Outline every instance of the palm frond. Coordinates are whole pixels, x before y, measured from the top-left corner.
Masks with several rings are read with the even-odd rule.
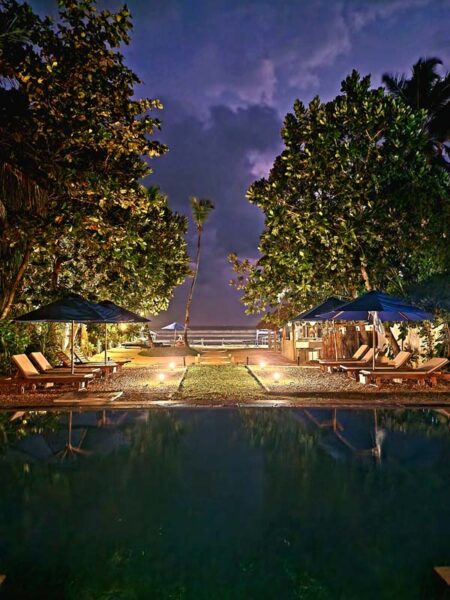
[[[191,197],[191,208],[193,217],[197,227],[202,227],[207,219],[209,215],[214,208],[214,204],[208,199],[200,199],[196,197]]]

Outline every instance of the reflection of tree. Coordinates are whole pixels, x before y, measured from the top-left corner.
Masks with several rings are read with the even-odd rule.
[[[59,417],[58,413],[42,411],[37,412],[31,411],[27,412],[23,411],[16,411],[15,413],[11,412],[0,412],[0,453],[5,452],[8,447],[18,440],[33,434],[41,434],[47,431],[57,430],[58,426]]]
[[[444,415],[440,415],[436,410],[430,409],[405,409],[403,410],[379,410],[379,422],[380,426],[391,431],[412,433],[413,432],[419,433],[428,437],[441,436],[447,437],[450,441],[450,419]]]

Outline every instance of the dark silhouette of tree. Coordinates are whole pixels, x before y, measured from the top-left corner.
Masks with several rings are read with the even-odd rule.
[[[437,155],[450,171],[449,145],[450,137],[450,75],[449,71],[441,77],[436,68],[443,63],[439,58],[432,57],[430,58],[421,58],[413,65],[410,78],[404,75],[383,74],[382,80],[388,90],[393,96],[403,99],[412,109],[425,110],[427,114],[426,129],[429,136],[433,154]]]

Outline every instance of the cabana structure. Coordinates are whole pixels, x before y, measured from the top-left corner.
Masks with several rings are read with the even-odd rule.
[[[323,302],[301,313],[286,323],[283,329],[282,334],[281,351],[283,356],[300,364],[304,364],[322,357],[323,341],[325,331],[334,334],[334,328],[321,315],[326,312],[336,310],[345,303],[337,297],[331,297]]]

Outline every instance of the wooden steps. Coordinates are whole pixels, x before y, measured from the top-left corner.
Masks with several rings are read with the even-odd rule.
[[[198,358],[198,365],[228,365],[232,364],[231,355],[225,350],[207,350],[201,354]]]

